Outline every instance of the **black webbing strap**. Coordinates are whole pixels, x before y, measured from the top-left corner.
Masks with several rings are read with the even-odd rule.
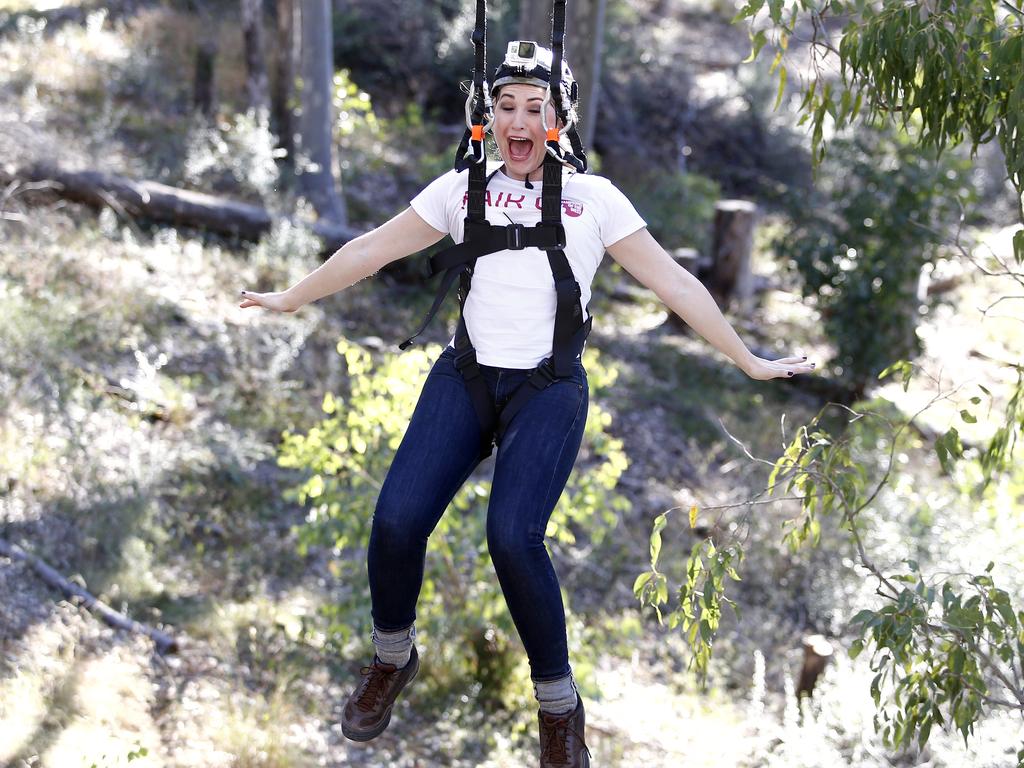
[[[472,344],[465,321],[464,308],[471,286],[471,280],[477,257],[473,257],[467,263],[451,267],[449,271],[458,270],[460,275],[459,304],[459,320],[455,335],[455,364],[465,382],[481,428],[480,461],[490,455],[493,449],[493,433],[497,416],[494,402],[484,381],[477,362],[475,348]],[[486,175],[484,162],[469,166],[467,214],[464,224],[464,243],[470,243],[471,247],[486,247],[483,243],[474,243],[482,239],[483,227],[487,225],[485,205],[487,184],[496,172]]]
[[[467,191],[468,192],[466,225],[464,233],[464,242],[468,240],[474,233],[468,225],[470,221],[486,223],[485,203],[486,188],[490,178],[486,173],[486,163],[471,163],[469,167]]]
[[[468,149],[471,138],[471,131],[467,126],[456,152],[454,167],[457,171],[461,172],[474,163],[465,157]]]
[[[551,42],[552,62],[549,83],[552,97],[558,117],[563,119],[564,122],[568,123],[566,105],[563,104],[561,91],[563,51],[565,31],[566,0],[554,0],[552,16],[552,38]]]
[[[570,343],[576,331],[583,323],[580,302],[581,290],[562,249],[553,249],[547,251],[556,291],[556,308],[552,349],[552,364],[556,378],[570,376],[576,353],[571,349]],[[561,222],[562,204],[562,164],[549,154],[545,158],[543,169],[542,208],[542,223],[550,225]]]
[[[430,275],[432,276],[458,265],[470,262],[481,256],[503,250],[520,250],[531,247],[545,250],[565,247],[565,233],[561,224],[553,225],[538,224],[532,227],[527,227],[521,224],[512,224],[504,226],[477,223],[467,219],[465,225],[467,233],[463,243],[450,247],[433,255],[430,259]]]
[[[472,38],[475,50],[474,67],[474,84],[478,93],[481,97],[480,103],[482,104],[482,87],[486,76],[486,0],[477,0],[475,26]]]
[[[473,92],[474,96],[471,123],[476,126],[482,126],[485,120],[489,95],[485,93],[486,87],[486,0],[477,0],[475,25],[472,37],[474,48]],[[485,164],[484,137],[477,141],[473,139],[471,129],[467,126],[456,152],[454,167],[460,172],[468,166]],[[479,163],[465,157],[472,143],[474,146],[475,156],[481,159]]]
[[[486,176],[484,164],[471,163],[469,170],[469,196],[463,243],[457,244],[434,255],[430,260],[432,276],[442,271],[446,272],[439,285],[433,303],[419,329],[411,336],[398,346],[403,352],[431,323],[454,283],[456,277],[461,277],[460,286],[472,271],[477,257],[505,249],[505,245],[491,248],[491,242],[486,242],[481,238],[479,221],[483,219],[486,187],[490,177]],[[476,215],[480,220],[474,221]]]
[[[449,292],[456,278],[464,274],[472,265],[456,265],[446,273],[440,284],[431,307],[425,319],[417,331],[407,339],[399,344],[399,349],[404,351],[412,344],[413,340],[423,332],[433,319]]]
[[[459,296],[460,314],[454,342],[455,359],[454,364],[465,382],[481,431],[478,459],[482,461],[492,453],[494,444],[494,429],[497,419],[496,407],[484,380],[477,361],[475,348],[471,342],[465,322],[464,309],[471,285],[472,267],[461,272]]]
[[[533,395],[554,383],[558,378],[554,373],[553,356],[542,361],[527,380],[516,389],[499,414],[495,437],[495,443],[500,444],[509,424],[517,413],[529,400]],[[589,319],[574,333],[569,342],[573,360],[582,354],[584,345],[591,328],[592,318]]]
[[[569,106],[563,102],[561,86],[562,80],[562,68],[565,28],[566,0],[554,0],[552,15],[552,38],[551,42],[552,58],[552,66],[549,82],[552,100],[558,117],[565,125],[569,125]],[[548,142],[548,146],[556,153],[561,161],[570,164],[579,172],[586,172],[588,163],[583,146],[574,122],[566,132],[569,138],[572,149],[571,153],[564,151],[557,141]],[[578,85],[573,83],[573,99]]]

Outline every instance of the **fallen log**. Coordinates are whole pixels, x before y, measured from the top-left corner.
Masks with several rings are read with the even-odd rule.
[[[0,168],[0,183],[21,182],[28,183],[51,182],[50,190],[62,198],[85,204],[98,209],[109,207],[119,214],[173,224],[193,227],[249,240],[256,240],[269,231],[276,220],[285,218],[294,224],[310,230],[324,240],[324,252],[332,252],[361,233],[352,228],[327,221],[306,222],[289,217],[276,217],[260,206],[220,198],[203,193],[177,188],[151,181],[140,181],[97,171],[65,171],[44,163],[14,170]]]
[[[50,586],[59,590],[71,601],[79,600],[84,607],[96,614],[111,627],[145,635],[152,639],[160,653],[172,653],[178,650],[179,640],[167,633],[140,623],[109,607],[85,589],[67,579],[38,557],[26,551],[17,545],[0,538],[0,555],[23,562],[30,566],[42,580]]]

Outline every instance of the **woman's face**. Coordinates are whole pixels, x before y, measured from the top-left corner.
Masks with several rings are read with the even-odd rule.
[[[537,171],[533,179],[542,177],[541,165],[545,154],[545,136],[539,112],[547,89],[534,85],[515,83],[501,87],[495,107],[495,117],[492,132],[497,142],[507,175],[518,180],[525,180],[532,171]],[[554,105],[549,104],[547,118],[549,126],[556,126]]]

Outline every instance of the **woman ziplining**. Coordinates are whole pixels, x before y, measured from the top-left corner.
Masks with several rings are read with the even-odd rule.
[[[725,319],[707,289],[657,244],[632,204],[609,180],[586,172],[586,159],[574,129],[578,92],[561,50],[565,0],[555,0],[552,49],[528,41],[512,41],[489,86],[485,78],[483,3],[478,4],[474,80],[467,102],[467,127],[455,168],[432,182],[396,218],[344,245],[325,263],[284,292],[244,292],[240,306],[290,312],[351,285],[399,259],[422,250],[450,234],[456,245],[431,257],[432,270],[446,273],[422,331],[458,277],[461,320],[451,341],[432,366],[381,489],[375,509],[367,553],[375,656],[343,708],[342,727],[346,737],[361,742],[377,737],[389,724],[394,701],[420,669],[415,641],[415,609],[423,579],[427,540],[456,493],[484,457],[496,454],[486,524],[488,549],[510,614],[526,650],[539,711],[540,766],[589,766],[584,707],[569,662],[564,610],[557,577],[544,544],[546,525],[569,477],[582,440],[588,405],[588,384],[581,353],[592,322],[588,309],[592,279],[606,252],[720,352],[728,356],[751,378],[765,380],[810,372],[815,367],[802,356],[769,361],[751,353]],[[491,131],[502,162],[488,177],[484,142]]]

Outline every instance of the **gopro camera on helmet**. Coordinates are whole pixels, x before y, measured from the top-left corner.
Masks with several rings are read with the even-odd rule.
[[[536,43],[532,41],[513,41],[508,44],[505,60],[505,63],[511,66],[520,67],[527,69],[533,69],[536,65],[538,60]]]

